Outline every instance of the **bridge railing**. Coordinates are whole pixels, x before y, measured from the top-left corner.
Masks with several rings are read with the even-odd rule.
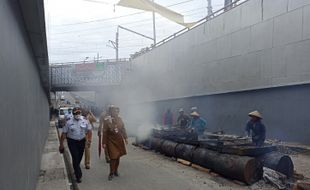
[[[118,61],[111,59],[109,60],[102,60],[89,63],[80,62],[62,63],[50,65],[50,79],[51,87],[53,88],[58,87],[56,88],[75,86],[75,87],[84,86],[98,86],[115,85],[119,85],[122,79],[125,72],[130,70],[130,59],[119,59]]]

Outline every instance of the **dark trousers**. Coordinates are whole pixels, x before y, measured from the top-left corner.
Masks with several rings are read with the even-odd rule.
[[[82,159],[85,147],[85,138],[81,140],[76,140],[68,138],[67,137],[68,146],[71,154],[72,160],[72,162],[76,178],[79,179],[82,177],[82,172],[80,167],[80,163]]]
[[[118,172],[119,162],[120,164],[120,158],[116,159],[111,159],[110,162],[110,174],[114,174],[114,173]]]

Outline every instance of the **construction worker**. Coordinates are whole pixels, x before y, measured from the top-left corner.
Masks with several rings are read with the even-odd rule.
[[[79,108],[75,107],[73,110],[73,118],[67,121],[66,125],[63,129],[60,140],[59,152],[60,150],[61,154],[64,150],[64,145],[63,143],[66,138],[68,140],[67,141],[70,153],[72,158],[72,162],[76,179],[77,183],[81,183],[82,173],[80,166],[80,163],[82,159],[84,151],[86,139],[86,135],[89,136],[92,131],[91,130],[91,126],[87,123],[89,122],[82,117],[81,116],[81,111]]]
[[[247,136],[251,136],[252,138],[252,142],[257,146],[261,146],[264,144],[266,133],[266,129],[264,125],[261,121],[262,119],[262,115],[257,111],[253,111],[248,114],[248,115],[250,118],[250,119],[247,123],[245,130]]]
[[[89,133],[86,137],[85,151],[84,154],[84,164],[86,169],[90,169],[90,157],[91,147],[92,137],[92,133]],[[91,111],[86,111],[86,117],[84,116],[88,121],[91,126],[92,130],[94,127],[94,125],[92,125],[96,122],[96,118]]]
[[[179,110],[179,115],[177,121],[177,125],[181,128],[183,129],[187,127],[189,122],[190,122],[190,117],[188,115],[184,114],[184,110],[185,109],[181,108]]]
[[[110,172],[108,178],[108,180],[112,180],[114,176],[118,177],[119,176],[118,169],[120,161],[120,157],[127,154],[126,150],[125,143],[128,144],[127,136],[123,121],[122,120],[117,113],[117,111],[114,107],[110,107],[109,112],[110,115],[104,118],[103,126],[102,131],[102,145],[104,149],[107,149],[110,159]]]
[[[199,140],[201,138],[206,128],[206,120],[202,118],[198,112],[195,111],[190,114],[192,118],[190,124],[190,126],[189,126],[192,131],[192,132],[196,134]]]

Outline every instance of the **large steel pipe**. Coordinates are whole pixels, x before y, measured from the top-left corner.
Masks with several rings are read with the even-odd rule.
[[[167,140],[163,142],[161,148],[160,152],[165,155],[169,157],[176,157],[176,155],[175,150],[178,144],[178,143],[171,141]]]
[[[157,152],[161,150],[161,147],[163,143],[165,140],[158,138],[156,138],[152,137],[151,139],[150,137],[150,141],[151,149],[155,150]]]
[[[175,151],[176,151],[176,157],[179,158],[192,162],[193,153],[196,147],[192,145],[184,144],[178,144]]]
[[[277,152],[272,152],[267,154],[260,156],[259,158],[261,162],[262,162],[264,167],[270,168],[281,173],[286,175],[289,178],[293,176],[294,170],[294,166],[292,161],[290,157],[287,155]]]
[[[257,159],[251,157],[245,156],[241,156],[226,154],[219,153],[214,151],[202,148],[196,148],[193,154],[193,163],[200,165],[212,170],[217,173],[232,179],[235,179],[246,183],[247,184],[252,184],[261,179],[263,174],[262,163]]]

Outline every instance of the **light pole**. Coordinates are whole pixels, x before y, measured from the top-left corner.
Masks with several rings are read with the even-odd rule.
[[[156,43],[156,28],[155,23],[156,25],[155,20],[155,12],[153,9],[152,13],[153,19],[153,38],[154,44],[153,44],[155,47]],[[153,4],[154,4],[154,0],[152,0]],[[156,6],[152,6],[154,7]]]
[[[212,12],[212,7],[211,0],[207,0],[208,2],[208,8],[207,6],[208,12],[208,16],[212,14],[213,10]]]
[[[111,40],[109,40],[109,43],[113,46],[107,46],[110,47],[114,49],[115,49],[116,55],[116,61],[118,61],[119,53],[119,29],[122,29],[135,34],[151,40],[155,42],[154,38],[152,38],[143,34],[137,32],[132,30],[119,25],[117,27],[116,37],[115,42]]]

